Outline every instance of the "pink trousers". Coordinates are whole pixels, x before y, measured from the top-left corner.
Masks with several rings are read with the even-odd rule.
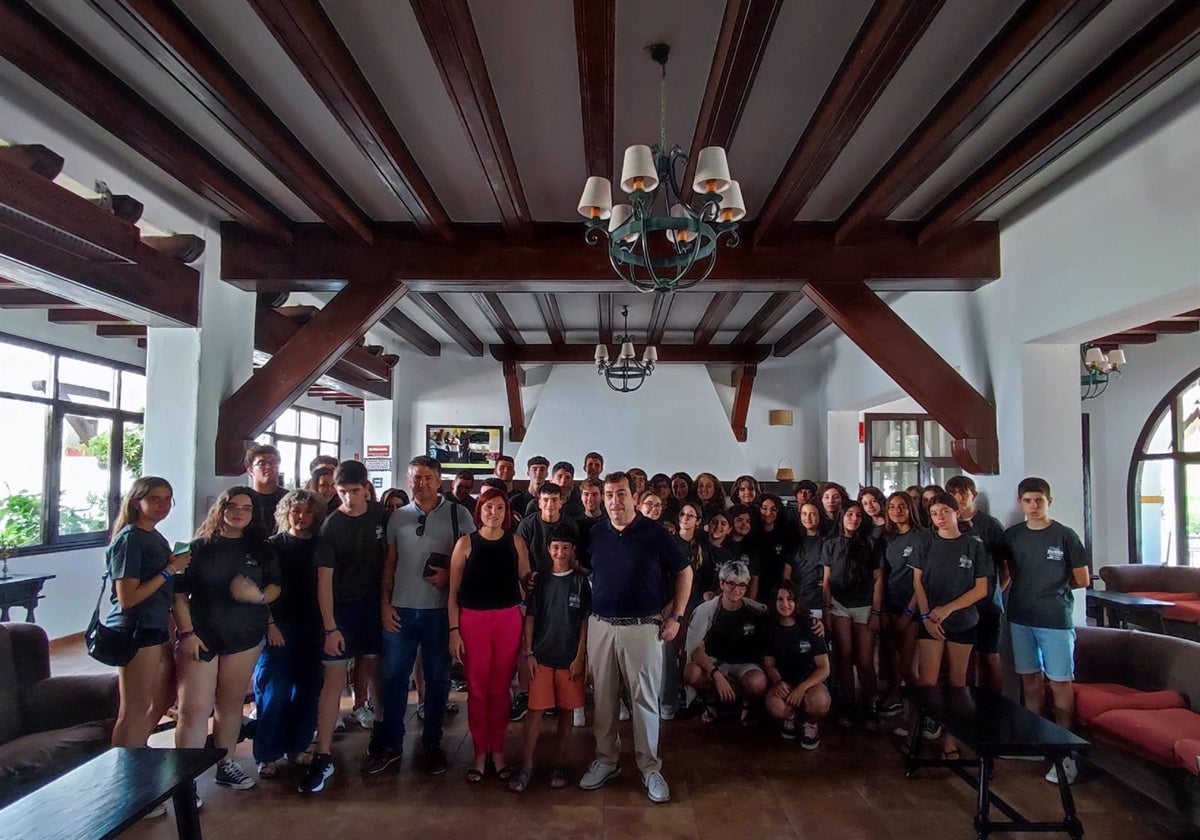
[[[464,667],[468,690],[468,722],[476,756],[485,753],[502,754],[510,715],[510,687],[520,649],[523,620],[519,606],[496,610],[460,610],[459,625],[464,647]]]

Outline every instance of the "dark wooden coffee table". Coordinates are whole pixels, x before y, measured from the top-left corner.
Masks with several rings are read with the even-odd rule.
[[[40,593],[45,582],[55,578],[55,575],[10,574],[7,578],[0,579],[0,621],[6,622],[10,620],[10,609],[14,607],[23,607],[26,611],[26,622],[34,622],[35,608],[41,597]]]
[[[225,755],[225,749],[139,749],[113,748],[0,810],[0,825],[4,836],[26,840],[102,840],[116,836],[136,823],[169,797],[173,799],[178,835],[182,840],[201,840],[201,830],[195,796],[195,779]]]
[[[935,688],[911,688],[905,693],[918,711],[918,720],[912,732],[905,764],[906,776],[911,779],[919,767],[947,767],[977,789],[978,807],[975,821],[976,837],[981,839],[993,832],[1065,832],[1074,840],[1081,840],[1084,828],[1076,813],[1072,794],[1062,764],[1064,758],[1090,749],[1090,743],[1052,722],[999,695],[977,688]],[[991,790],[994,761],[1001,756],[1044,758],[1056,764],[1063,815],[1062,821],[1042,822],[1029,820]],[[919,758],[920,735],[926,719],[933,720],[976,754],[974,759]],[[1008,820],[992,820],[989,813],[992,806],[1004,814]]]
[[[1087,608],[1096,612],[1098,627],[1124,627],[1132,616],[1147,615],[1155,619],[1160,633],[1166,633],[1162,615],[1165,609],[1175,606],[1174,602],[1163,601],[1139,596],[1128,593],[1108,590],[1087,590]]]

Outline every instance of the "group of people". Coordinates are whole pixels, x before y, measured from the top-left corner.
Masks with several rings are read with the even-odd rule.
[[[335,770],[331,748],[351,661],[357,697],[376,699],[364,776],[392,769],[402,756],[409,688],[415,667],[423,672],[422,764],[433,775],[448,769],[441,742],[453,662],[464,666],[474,761],[465,776],[473,784],[493,773],[519,793],[529,786],[543,714],[558,711],[559,757],[548,775],[551,788],[569,783],[561,752],[572,722],[581,726],[590,681],[596,756],[577,784],[597,789],[619,773],[619,721],[631,718],[636,765],[651,801],[671,799],[658,748],[660,723],[693,709],[704,719],[775,720],[783,737],[817,749],[820,720],[834,712],[842,723],[875,729],[889,715],[904,733],[902,686],[979,683],[999,692],[1004,687],[999,654],[1006,600],[1013,652],[1028,706],[1041,713],[1048,685],[1056,721],[1069,727],[1073,718],[1072,588],[1088,585],[1088,558],[1075,532],[1049,518],[1050,488],[1043,479],[1026,478],[1017,489],[1025,521],[1008,529],[975,507],[976,487],[969,477],[889,495],[869,486],[852,498],[840,484],[796,483],[794,510],[748,475],[733,481],[731,499],[712,473],[649,476],[639,468],[605,473],[603,456],[588,452],[580,482],[571,462],[528,459],[528,485],[516,487],[514,459],[502,455],[474,498],[473,475],[460,475],[444,494],[438,461],[420,455],[407,464],[408,493],[393,487],[377,501],[364,465],[356,461],[315,465],[308,490],[275,487],[280,458],[272,446],[258,445],[246,453],[249,483],[220,493],[191,544],[172,549],[156,528],[172,509],[171,487],[163,478],[140,478],[125,497],[107,556],[113,587],[107,624],[135,635],[139,653],[120,670],[121,704],[113,745],[141,746],[178,694],[177,747],[202,746],[213,717],[213,741],[229,752],[216,771],[217,784],[244,790],[255,782],[233,759],[246,689],[253,676],[259,718],[252,748],[260,777],[274,777],[285,760],[303,766],[300,792],[318,793]],[[525,725],[521,762],[510,765],[503,749],[509,724],[523,718]],[[922,733],[954,758],[954,741],[935,731]]]

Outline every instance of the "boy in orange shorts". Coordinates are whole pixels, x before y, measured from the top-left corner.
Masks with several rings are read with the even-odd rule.
[[[525,791],[532,777],[534,754],[545,709],[556,708],[560,710],[557,720],[557,761],[551,772],[550,787],[558,790],[567,784],[567,775],[561,761],[572,725],[572,711],[583,708],[585,699],[587,621],[591,607],[591,592],[588,577],[577,567],[575,537],[568,529],[556,527],[551,529],[547,540],[552,569],[538,577],[535,589],[528,599],[523,638],[523,655],[528,665],[530,677],[529,706],[530,714],[525,717],[525,736],[522,768],[509,784],[514,793]]]

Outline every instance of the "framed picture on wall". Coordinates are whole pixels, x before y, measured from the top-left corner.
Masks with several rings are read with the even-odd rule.
[[[442,473],[454,473],[466,470],[481,475],[493,473],[498,458],[503,452],[503,427],[495,426],[426,425],[426,453],[440,463]]]

